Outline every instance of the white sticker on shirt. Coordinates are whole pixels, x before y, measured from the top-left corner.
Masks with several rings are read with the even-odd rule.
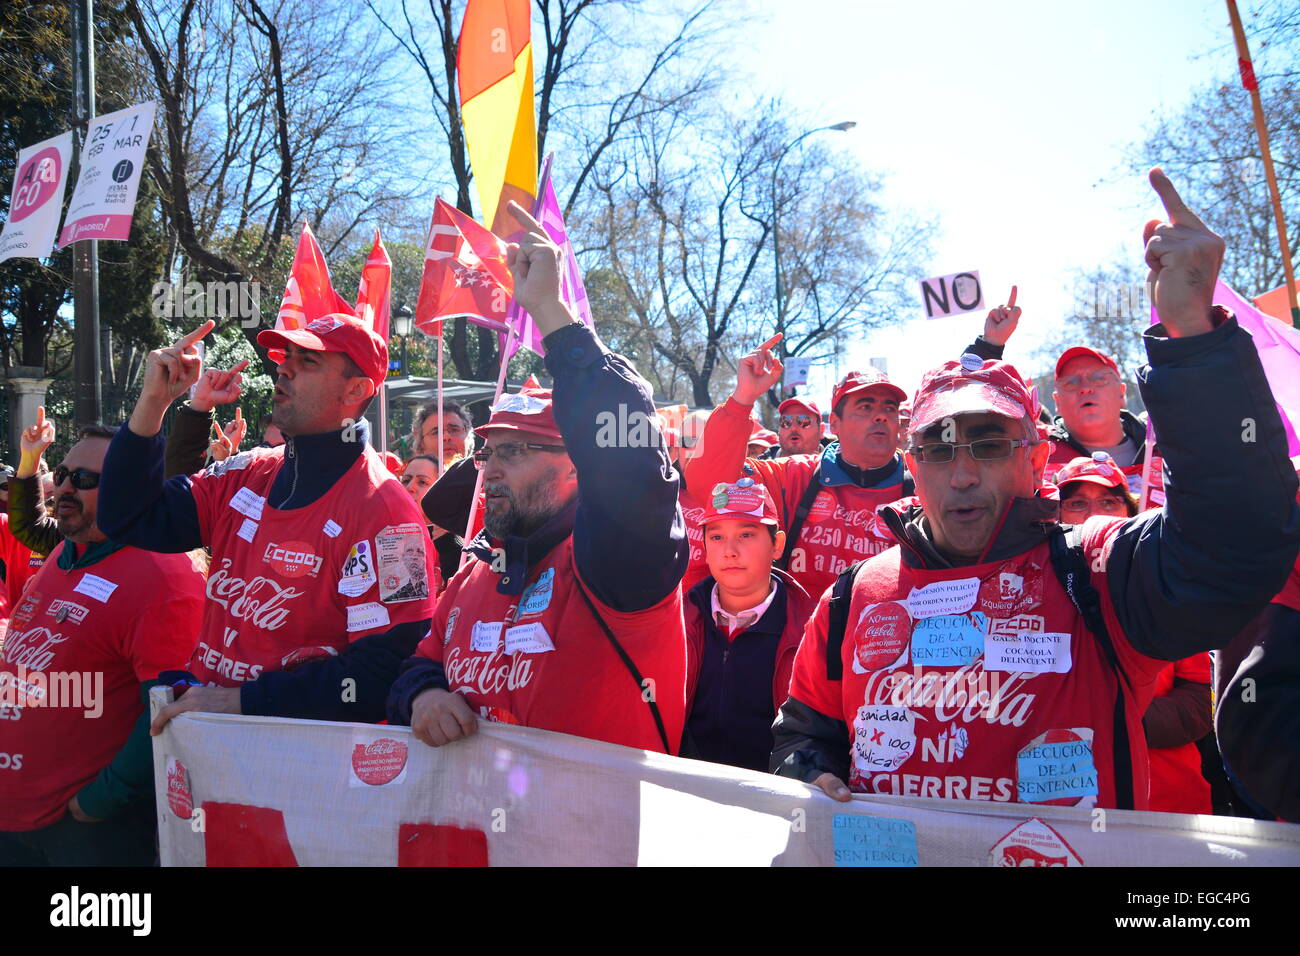
[[[342,532],[342,527],[332,519],[328,519],[325,523],[322,530],[328,536],[332,538],[337,537]]]
[[[1072,668],[1071,634],[1063,632],[1042,632],[1024,631],[1008,634],[993,633],[991,629],[985,637],[984,666],[985,671],[1018,672],[1028,674],[1067,673]]]
[[[477,621],[473,626],[471,637],[471,649],[476,652],[495,652],[499,646],[501,640],[502,622],[489,622]]]
[[[391,603],[428,599],[429,589],[425,551],[428,534],[424,527],[414,523],[385,527],[375,538],[376,563],[380,586],[379,599]]]
[[[363,604],[347,606],[347,622],[346,631],[352,632],[390,625],[390,620],[387,609],[381,604],[377,602],[370,602]]]
[[[245,518],[237,532],[237,536],[249,542],[253,542],[255,536],[258,529],[258,523],[251,519]]]
[[[505,631],[505,653],[540,653],[553,651],[555,647],[541,622],[534,621],[529,623],[512,627]]]
[[[266,500],[263,496],[258,495],[247,487],[242,487],[231,498],[229,504],[236,511],[255,521],[260,521]]]
[[[74,591],[87,595],[102,603],[106,603],[118,585],[94,574],[86,573],[81,580],[75,587]]]
[[[871,774],[893,772],[903,765],[915,751],[915,714],[906,707],[898,706],[863,704],[858,710],[854,723],[854,737],[852,751],[852,759],[858,774],[865,777]]]
[[[231,456],[222,461],[209,464],[204,472],[207,477],[217,477],[229,471],[246,469],[255,456],[249,451]]]
[[[374,563],[374,555],[371,544],[368,540],[361,540],[352,546],[341,570],[337,588],[338,592],[350,597],[357,597],[369,590],[377,581]]]
[[[913,588],[908,598],[908,610],[914,619],[926,618],[934,616],[963,614],[974,606],[979,591],[980,579],[976,577],[961,579],[940,581],[918,588]]]

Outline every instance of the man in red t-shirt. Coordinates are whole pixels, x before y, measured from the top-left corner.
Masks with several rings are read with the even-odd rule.
[[[837,439],[816,454],[803,454],[771,460],[745,459],[754,403],[781,380],[783,365],[771,351],[775,338],[742,358],[733,395],[710,415],[698,445],[684,467],[690,494],[701,501],[716,484],[736,481],[746,463],[776,501],[789,536],[780,568],[787,571],[810,595],[819,596],[841,571],[857,560],[884,551],[892,542],[875,515],[880,506],[911,494],[911,480],[897,451],[899,405],[908,396],[875,368],[847,374],[833,390],[830,426]]]
[[[474,732],[480,719],[519,724],[660,752],[675,752],[681,738],[685,704],[685,649],[680,582],[688,555],[677,499],[678,480],[663,450],[650,388],[624,358],[606,351],[590,329],[574,321],[558,297],[558,250],[528,213],[511,203],[513,214],[529,231],[510,254],[516,298],[542,330],[555,393],[531,388],[500,397],[487,424],[478,429],[486,444],[474,457],[483,474],[484,530],[469,546],[473,559],[452,579],[437,606],[432,628],[393,686],[388,705],[389,722],[410,725],[417,739],[440,747]],[[619,421],[636,423],[626,435],[606,426]]]
[[[971,354],[926,373],[914,401],[909,458],[920,504],[883,511],[897,546],[852,568],[822,598],[798,651],[789,695],[774,726],[773,771],[814,783],[837,800],[850,800],[850,789],[895,795],[1144,809],[1148,770],[1142,719],[1163,663],[1222,645],[1277,592],[1300,546],[1296,475],[1287,466],[1284,430],[1255,348],[1233,318],[1211,300],[1224,243],[1191,213],[1161,171],[1150,177],[1173,224],[1148,223],[1146,255],[1161,323],[1147,332],[1143,392],[1181,482],[1165,508],[1123,520],[1094,518],[1067,536],[1056,526],[1057,502],[1037,495],[1049,448],[1037,435],[1034,397],[1013,367]],[[1252,507],[1236,510],[1197,489],[1234,487]],[[1261,426],[1259,443],[1240,443],[1238,423],[1249,416]],[[1211,383],[1217,394],[1213,411],[1186,400]]]
[[[154,860],[154,815],[152,753],[148,741],[147,693],[161,671],[182,666],[192,652],[202,611],[204,582],[201,565],[186,554],[158,555],[109,541],[96,524],[97,485],[112,429],[87,428],[56,470],[56,519],[64,541],[30,583],[16,607],[0,664],[0,865],[147,865]]]
[[[332,720],[381,721],[385,696],[401,664],[428,629],[432,614],[434,573],[423,519],[416,505],[367,442],[368,430],[362,414],[386,376],[387,346],[373,330],[351,315],[320,316],[298,331],[264,330],[258,340],[279,364],[272,418],[286,437],[285,445],[236,454],[198,473],[163,481],[162,415],[170,403],[196,382],[202,370],[192,344],[212,327],[210,321],[170,348],[150,353],[142,392],[127,427],[117,433],[105,459],[100,525],[114,540],[156,551],[179,551],[206,544],[212,554],[203,627],[188,670],[199,684],[157,715],[155,733],[174,715],[190,710]],[[240,392],[240,376],[234,371],[207,371],[210,404],[232,402]]]

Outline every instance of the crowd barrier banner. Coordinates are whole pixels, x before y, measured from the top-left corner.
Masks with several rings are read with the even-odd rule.
[[[442,748],[428,748],[403,727],[192,713],[173,719],[153,743],[163,866],[235,865],[370,866],[468,865],[1027,866],[1300,866],[1300,826],[1233,818],[871,795],[843,805],[793,780],[521,727],[480,721],[478,734]],[[155,711],[171,690],[157,689]]]

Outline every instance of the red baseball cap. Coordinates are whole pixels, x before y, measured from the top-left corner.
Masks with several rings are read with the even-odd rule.
[[[738,519],[754,521],[761,524],[779,527],[776,507],[770,494],[765,486],[746,476],[733,483],[719,483],[713,487],[709,506],[700,522],[701,526],[724,519]]]
[[[1068,349],[1058,358],[1055,368],[1055,376],[1059,378],[1065,365],[1074,358],[1082,356],[1089,356],[1097,359],[1118,373],[1117,363],[1109,356],[1095,349],[1084,346],[1075,346]]]
[[[779,443],[779,437],[776,432],[770,430],[763,426],[761,422],[755,420],[747,443],[761,443],[766,445],[770,448]]]
[[[380,456],[386,467],[394,475],[399,477],[405,472],[405,464],[400,457],[391,452],[384,452]]]
[[[1058,488],[1070,482],[1089,482],[1109,488],[1121,487],[1127,489],[1127,480],[1121,469],[1106,452],[1096,451],[1089,457],[1077,457],[1062,467],[1053,478],[1053,482]]]
[[[821,412],[815,403],[804,399],[795,397],[787,399],[778,405],[778,414],[785,414],[787,408],[800,407],[805,409],[812,413],[813,417],[820,421]]]
[[[522,388],[519,392],[502,395],[493,408],[489,421],[474,430],[477,435],[485,437],[492,431],[519,431],[532,433],[564,441],[554,417],[551,389]]]
[[[375,331],[356,317],[342,313],[334,313],[315,319],[303,328],[293,330],[269,329],[258,332],[257,343],[266,348],[272,361],[280,365],[285,359],[284,346],[290,343],[305,350],[342,353],[348,356],[372,382],[377,390],[383,387],[388,367],[388,351],[386,343]]]
[[[1011,419],[1036,418],[1036,398],[1011,364],[1000,361],[985,361],[973,353],[967,353],[958,361],[951,360],[925,373],[914,399],[909,435],[913,435],[948,417],[968,413],[995,413]]]
[[[890,382],[885,374],[874,367],[870,367],[864,371],[849,372],[834,388],[831,405],[832,409],[839,407],[841,400],[852,394],[874,386],[882,386],[900,403],[906,400],[908,396],[904,390]]]

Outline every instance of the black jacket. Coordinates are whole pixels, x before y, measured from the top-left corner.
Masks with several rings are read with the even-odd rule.
[[[1143,397],[1158,428],[1168,474],[1166,507],[1129,519],[1113,539],[1105,570],[1113,604],[1126,639],[1140,654],[1171,661],[1225,645],[1279,592],[1300,551],[1300,507],[1296,504],[1297,475],[1289,460],[1282,423],[1251,337],[1229,318],[1208,334],[1185,338],[1165,338],[1163,326],[1154,326],[1143,335],[1150,364],[1138,374]],[[850,737],[845,722],[790,697],[774,725],[773,772],[808,781],[827,771],[847,781]],[[987,555],[990,561],[1021,554],[1040,543],[1055,503],[1040,499],[1016,499]],[[903,554],[931,566],[947,566],[915,517],[904,526],[895,514],[890,527],[912,545]],[[1252,417],[1258,425],[1256,442],[1241,442],[1241,421]],[[1212,404],[1188,401],[1189,396],[1215,394]],[[1234,501],[1250,502],[1249,508],[1227,506]]]

